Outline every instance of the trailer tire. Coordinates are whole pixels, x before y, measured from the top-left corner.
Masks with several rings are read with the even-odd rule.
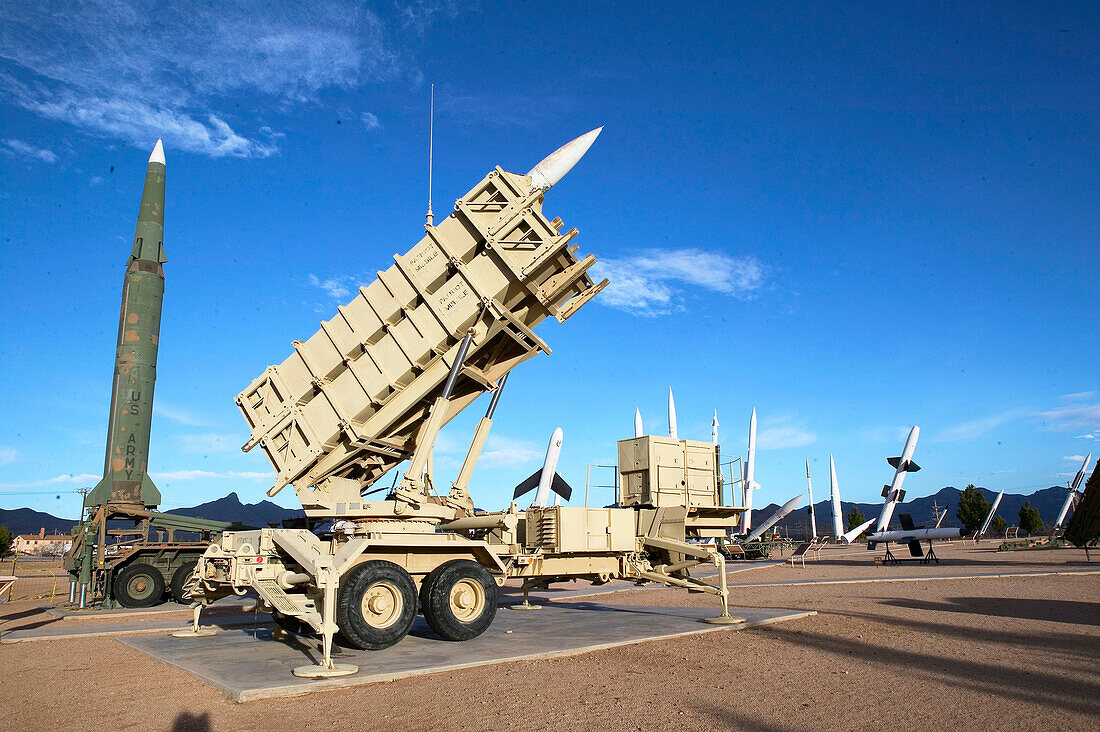
[[[161,601],[165,588],[164,579],[159,570],[147,564],[138,562],[127,566],[116,575],[113,584],[113,594],[118,603],[124,607],[131,608],[140,608],[153,606]]]
[[[183,604],[188,604],[190,600],[190,595],[185,592],[184,588],[194,573],[197,565],[197,560],[192,560],[182,565],[173,573],[170,585],[170,590],[172,598],[177,602]]]
[[[492,576],[484,566],[472,560],[453,560],[437,568],[426,578],[422,594],[425,618],[436,633],[447,641],[464,641],[480,636],[491,624],[496,614],[498,599],[498,588]]]
[[[357,565],[342,578],[336,606],[336,620],[344,639],[353,647],[366,650],[380,650],[395,644],[409,633],[417,613],[417,594],[414,581],[404,569],[394,563],[382,560],[372,560]]]

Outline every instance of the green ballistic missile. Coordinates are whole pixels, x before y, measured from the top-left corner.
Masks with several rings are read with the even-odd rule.
[[[127,261],[122,298],[103,478],[86,498],[88,507],[109,504],[140,504],[155,508],[161,501],[161,494],[148,475],[149,445],[164,282],[163,264],[166,260],[163,244],[164,207],[166,168],[162,142],[158,140],[149,159],[132,251]]]

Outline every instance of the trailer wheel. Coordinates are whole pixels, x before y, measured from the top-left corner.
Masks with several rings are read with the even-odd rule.
[[[395,644],[408,634],[416,617],[417,607],[417,594],[414,582],[406,571],[394,563],[382,560],[374,560],[357,565],[342,578],[336,608],[336,620],[346,641],[354,647],[367,650],[380,650]]]
[[[188,604],[190,600],[190,594],[185,592],[185,586],[194,573],[197,565],[197,560],[192,560],[182,565],[173,573],[170,585],[171,596],[179,603],[184,604]]]
[[[490,625],[495,617],[498,599],[498,588],[492,576],[485,567],[472,560],[454,560],[439,567],[426,578],[423,594],[425,617],[434,631],[446,640],[453,641],[469,640],[482,634]]]
[[[133,608],[151,607],[161,601],[165,588],[164,578],[158,570],[148,564],[136,563],[123,568],[116,576],[113,585],[113,595],[122,607]]]

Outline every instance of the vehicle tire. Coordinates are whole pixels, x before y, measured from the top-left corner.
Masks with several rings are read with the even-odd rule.
[[[287,632],[299,635],[313,634],[314,630],[308,623],[298,617],[285,614],[274,608],[271,613],[273,621],[280,627]]]
[[[439,567],[426,578],[423,592],[425,617],[434,631],[446,640],[453,641],[469,640],[482,634],[491,624],[497,611],[498,588],[492,576],[486,568],[474,561],[468,560],[454,560]]]
[[[183,604],[189,604],[190,600],[190,595],[184,593],[184,587],[190,579],[194,573],[197,565],[197,560],[192,560],[182,565],[173,573],[170,585],[171,597],[177,602]]]
[[[417,596],[415,584],[407,572],[396,564],[382,560],[373,560],[356,565],[342,578],[336,608],[336,621],[346,642],[353,647],[366,650],[380,650],[395,644],[407,635],[413,624],[417,611]]]
[[[113,592],[115,600],[124,607],[131,608],[149,607],[159,603],[164,593],[165,587],[164,578],[158,570],[148,564],[136,563],[127,566],[116,575],[113,584]]]

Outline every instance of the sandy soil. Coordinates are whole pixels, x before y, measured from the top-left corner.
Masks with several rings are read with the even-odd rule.
[[[380,729],[595,729],[790,730],[867,728],[884,724],[896,729],[1091,729],[1100,713],[1100,684],[1093,673],[1100,658],[1100,575],[1036,577],[735,588],[735,604],[814,609],[819,616],[750,631],[717,633],[635,645],[568,658],[483,667],[289,699],[235,704],[202,682],[108,638],[23,643],[1,647],[0,729],[300,730],[307,728]],[[919,574],[1086,570],[1081,552],[1034,552],[1003,554],[957,545],[946,550],[940,567],[874,568],[865,552],[853,555],[837,550],[805,570],[778,566],[730,575],[733,582],[751,582]],[[714,599],[665,589],[624,591],[605,596],[608,602],[660,605],[711,604]]]

